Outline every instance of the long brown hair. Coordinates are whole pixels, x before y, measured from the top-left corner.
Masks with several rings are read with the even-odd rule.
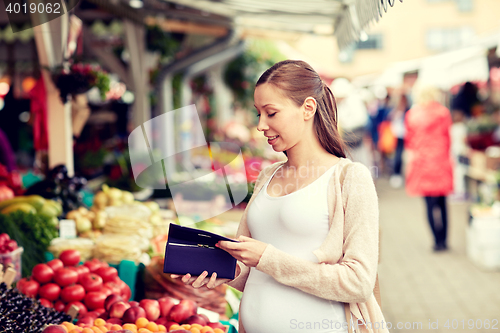
[[[322,80],[319,75],[310,65],[303,61],[290,60],[286,60],[277,63],[263,73],[257,82],[256,87],[262,84],[267,83],[271,84],[282,91],[284,95],[290,99],[298,106],[302,106],[307,97],[312,97],[316,99],[317,103],[317,109],[314,118],[314,128],[320,143],[328,152],[338,157],[346,157],[346,146],[338,130],[337,119],[337,109],[335,99],[331,90]]]

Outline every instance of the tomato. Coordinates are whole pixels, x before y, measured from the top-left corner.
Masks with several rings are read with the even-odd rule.
[[[66,305],[60,300],[58,300],[54,305],[54,309],[60,312],[64,311],[64,309]]]
[[[85,290],[81,285],[77,284],[75,285],[67,286],[62,289],[60,296],[62,300],[63,301],[69,303],[67,302],[79,301],[83,300],[85,296]]]
[[[64,266],[63,262],[59,259],[54,259],[48,262],[47,261],[47,265],[55,272],[59,269],[64,267]]]
[[[117,283],[113,282],[108,282],[104,283],[104,286],[110,289],[112,294],[121,295],[122,291],[120,287]]]
[[[89,273],[90,272],[89,268],[83,265],[79,265],[81,266],[77,266],[74,268],[77,272],[80,278],[83,274]]]
[[[84,304],[78,301],[72,301],[65,306],[64,311],[66,313],[68,312],[72,305],[76,306],[79,310],[78,313],[78,317],[81,317],[86,315],[88,311]]]
[[[111,295],[113,293],[111,289],[109,287],[105,286],[103,286],[100,291],[100,292],[105,294],[107,296]]]
[[[89,310],[93,310],[97,309],[104,308],[104,302],[107,296],[107,295],[101,292],[97,292],[93,291],[94,292],[90,292],[85,295],[84,302],[86,306]]]
[[[37,281],[42,284],[49,283],[47,282],[53,281],[52,280],[54,276],[54,271],[46,264],[38,264],[36,265],[35,265],[32,271],[32,277]]]
[[[116,268],[112,267],[102,267],[97,270],[96,271],[95,273],[102,277],[102,278],[104,282],[108,282],[112,281],[118,276],[118,272]]]
[[[125,286],[122,290],[122,295],[121,293],[122,298],[126,301],[129,301],[131,297],[131,290],[130,288],[126,283]]]
[[[40,287],[38,293],[41,298],[45,298],[49,301],[54,301],[58,299],[60,295],[61,291],[61,290],[60,286],[54,283],[49,283]]]
[[[17,289],[23,294],[29,297],[33,297],[33,298],[37,296],[40,285],[36,280],[27,278],[22,278],[17,284]]]
[[[59,286],[63,287],[76,283],[78,280],[78,274],[75,269],[67,268],[63,268],[61,269],[60,269],[55,273],[54,280]]]
[[[53,303],[48,300],[44,298],[40,298],[39,300],[42,306],[49,308],[53,308]]]
[[[80,255],[79,251],[71,249],[63,251],[59,256],[59,259],[63,262],[64,266],[76,266],[80,261]]]
[[[98,275],[93,273],[85,273],[79,277],[79,283],[83,286],[87,293],[88,292],[95,291],[99,291],[102,287],[103,286],[103,282],[102,278]]]
[[[89,268],[90,272],[94,272],[100,268],[103,267],[108,267],[110,266],[106,263],[95,258],[89,261],[86,261],[83,265]]]

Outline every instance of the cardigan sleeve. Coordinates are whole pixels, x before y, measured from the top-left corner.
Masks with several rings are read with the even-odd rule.
[[[271,245],[267,246],[256,268],[269,275],[282,284],[296,288],[308,293],[325,299],[348,303],[356,303],[365,302],[371,296],[375,283],[378,261],[378,200],[376,191],[370,171],[363,164],[355,163],[348,169],[343,185],[342,193],[344,208],[344,231],[343,258],[336,264],[316,263],[301,259],[277,249]]]

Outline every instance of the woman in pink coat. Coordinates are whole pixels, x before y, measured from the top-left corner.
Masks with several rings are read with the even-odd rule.
[[[440,92],[436,88],[424,87],[416,90],[414,106],[408,111],[405,120],[407,131],[405,139],[405,147],[408,151],[409,158],[406,176],[406,189],[408,194],[412,196],[421,196],[425,198],[429,223],[435,239],[434,251],[446,250],[447,223],[446,196],[453,191],[453,178],[452,163],[450,155],[450,129],[452,122],[450,111],[438,102]],[[434,214],[436,210],[440,211],[440,219],[436,220]]]

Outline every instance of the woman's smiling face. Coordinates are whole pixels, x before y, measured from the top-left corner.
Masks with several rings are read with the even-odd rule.
[[[290,99],[284,96],[282,92],[272,84],[265,83],[256,87],[254,94],[254,98],[255,106],[259,115],[259,121],[257,129],[262,132],[268,139],[268,143],[271,144],[274,150],[280,152],[287,150],[296,145],[300,139],[305,129],[304,114],[303,106],[299,107]],[[269,139],[278,136],[276,139]]]

